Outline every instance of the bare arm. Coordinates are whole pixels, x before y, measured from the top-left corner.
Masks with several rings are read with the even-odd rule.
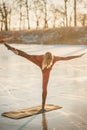
[[[84,53],[82,53],[82,54],[74,56],[61,57],[58,57],[58,60],[70,60],[76,58],[82,57],[82,56],[86,54]],[[57,58],[56,56],[56,60],[57,62]]]
[[[86,53],[84,53],[79,55],[73,56],[61,57],[60,56],[60,60],[69,60],[81,57]]]

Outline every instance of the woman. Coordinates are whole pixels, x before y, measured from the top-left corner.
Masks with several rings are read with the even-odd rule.
[[[70,56],[65,57],[55,56],[51,54],[53,53],[47,52],[43,55],[30,55],[20,50],[16,49],[12,47],[7,44],[4,44],[8,49],[12,51],[16,54],[25,58],[32,62],[38,66],[39,66],[42,72],[42,109],[41,109],[44,113],[45,109],[45,105],[47,94],[47,87],[49,79],[50,73],[54,64],[55,64],[55,62],[62,60],[70,60],[76,58],[78,58],[84,55],[86,53],[80,54],[82,55]]]

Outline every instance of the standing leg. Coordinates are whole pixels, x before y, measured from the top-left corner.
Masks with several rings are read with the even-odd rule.
[[[42,88],[42,110],[44,111],[45,104],[47,95],[47,87],[49,78],[49,74],[51,73],[47,72],[43,73],[45,72],[42,73],[43,75]]]

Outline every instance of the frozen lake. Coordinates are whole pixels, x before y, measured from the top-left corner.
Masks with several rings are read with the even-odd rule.
[[[67,61],[63,61],[57,62],[54,66],[52,71],[51,72],[50,78],[48,86],[48,90],[47,103],[59,105],[63,107],[64,108],[60,109],[50,112],[18,120],[15,120],[0,116],[0,130],[87,130],[87,54],[80,58]],[[0,45],[0,114],[3,112],[13,110],[25,108],[41,104],[41,91],[42,93],[41,86],[41,70],[36,66],[32,63],[25,59],[21,57],[16,55],[10,51],[7,50],[4,46],[5,45]],[[42,54],[46,52],[46,51],[50,51],[55,55],[63,56],[74,55],[80,54],[84,52],[87,52],[87,46],[83,45],[29,45],[22,45],[12,44],[13,47],[17,48],[26,52],[30,54]]]

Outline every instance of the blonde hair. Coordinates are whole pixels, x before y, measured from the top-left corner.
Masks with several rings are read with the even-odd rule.
[[[53,63],[53,59],[54,57],[50,52],[46,52],[43,57],[42,66],[42,70],[44,70],[46,68],[50,68]],[[49,59],[49,63],[48,61]]]

